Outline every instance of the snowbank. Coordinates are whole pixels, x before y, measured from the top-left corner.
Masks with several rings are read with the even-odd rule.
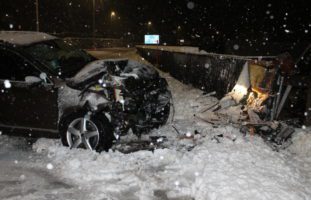
[[[311,162],[311,127],[307,128],[309,129],[304,130],[300,130],[296,131],[292,140],[293,144],[290,146],[289,151],[294,154],[301,158],[310,159]]]
[[[156,199],[158,194],[168,199],[173,198],[180,198],[201,200],[228,199],[287,199],[309,199],[311,195],[310,185],[306,185],[304,174],[294,166],[290,162],[285,154],[274,152],[258,137],[243,137],[237,129],[230,127],[226,127],[214,129],[210,127],[201,133],[202,137],[195,140],[185,139],[178,139],[173,129],[167,135],[175,136],[175,140],[182,144],[186,142],[191,145],[195,142],[195,147],[191,152],[184,149],[177,149],[178,145],[172,145],[170,149],[158,149],[153,152],[147,151],[141,151],[129,154],[124,154],[117,152],[112,152],[99,154],[83,150],[72,150],[62,147],[60,143],[53,140],[41,139],[32,147],[39,152],[45,152],[53,161],[57,175],[68,178],[86,187],[92,188],[101,198],[122,199]],[[189,131],[189,127],[185,127],[180,131]],[[169,127],[164,126],[162,130],[169,131]],[[196,128],[203,125],[195,124]],[[220,134],[224,135],[222,137],[216,136]]]

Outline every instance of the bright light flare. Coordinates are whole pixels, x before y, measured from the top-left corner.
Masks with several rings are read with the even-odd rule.
[[[115,17],[116,15],[115,11],[111,11],[111,17]]]

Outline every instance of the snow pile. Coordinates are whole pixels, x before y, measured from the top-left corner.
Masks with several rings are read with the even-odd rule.
[[[0,153],[4,152],[2,151],[8,152],[12,151],[16,149],[27,149],[27,140],[25,138],[17,137],[8,137],[10,136],[0,134]],[[0,132],[2,133],[1,129]]]
[[[202,91],[194,88],[193,87],[189,85],[185,85],[175,79],[168,74],[163,72],[159,71],[160,75],[166,79],[168,83],[169,87],[169,89],[172,93],[173,98],[174,110],[175,111],[174,120],[181,120],[185,119],[189,121],[193,121],[194,120],[193,116],[203,109],[210,106],[215,104],[218,101],[216,97],[210,96],[203,97],[202,95]]]
[[[311,162],[311,128],[306,129],[308,130],[299,130],[294,136],[292,140],[293,144],[290,146],[289,151],[299,157],[307,159],[309,158]]]

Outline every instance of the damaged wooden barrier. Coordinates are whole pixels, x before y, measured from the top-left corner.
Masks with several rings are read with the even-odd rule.
[[[274,121],[275,117],[280,113],[288,96],[291,87],[290,85],[284,86],[284,74],[280,73],[278,62],[270,61],[264,61],[252,60],[247,62],[246,62],[235,86],[229,93],[218,102],[203,109],[196,116],[198,120],[214,125],[219,125],[232,124],[245,129],[250,135],[259,134],[266,140],[277,145],[281,145],[290,137],[294,130],[285,124]],[[218,106],[216,110],[214,108]]]
[[[225,55],[201,52],[197,49],[184,47],[180,48],[176,47],[156,46],[137,46],[138,51],[145,59],[163,70],[168,72],[174,77],[183,83],[190,84],[208,93],[215,91],[218,98],[222,98],[220,101],[202,108],[195,116],[199,120],[216,126],[228,123],[247,127],[249,131],[263,135],[269,140],[279,143],[287,138],[293,133],[293,129],[286,126],[275,121],[281,114],[289,96],[293,86],[288,82],[288,77],[292,76],[294,64],[290,55],[286,53],[275,57],[248,57],[229,55]],[[305,107],[310,108],[310,99]],[[309,110],[306,115],[310,121]],[[235,109],[234,114],[228,112]],[[309,100],[311,95],[308,95]]]

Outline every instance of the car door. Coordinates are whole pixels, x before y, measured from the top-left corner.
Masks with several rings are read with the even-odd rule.
[[[40,74],[44,73],[39,70],[21,55],[13,51],[5,49],[0,49],[0,126],[19,128],[29,128],[34,130],[53,131],[57,129],[58,112],[57,101],[57,91],[54,90],[53,85],[50,81],[40,83],[36,82],[26,81],[26,77],[30,77],[39,80]]]

